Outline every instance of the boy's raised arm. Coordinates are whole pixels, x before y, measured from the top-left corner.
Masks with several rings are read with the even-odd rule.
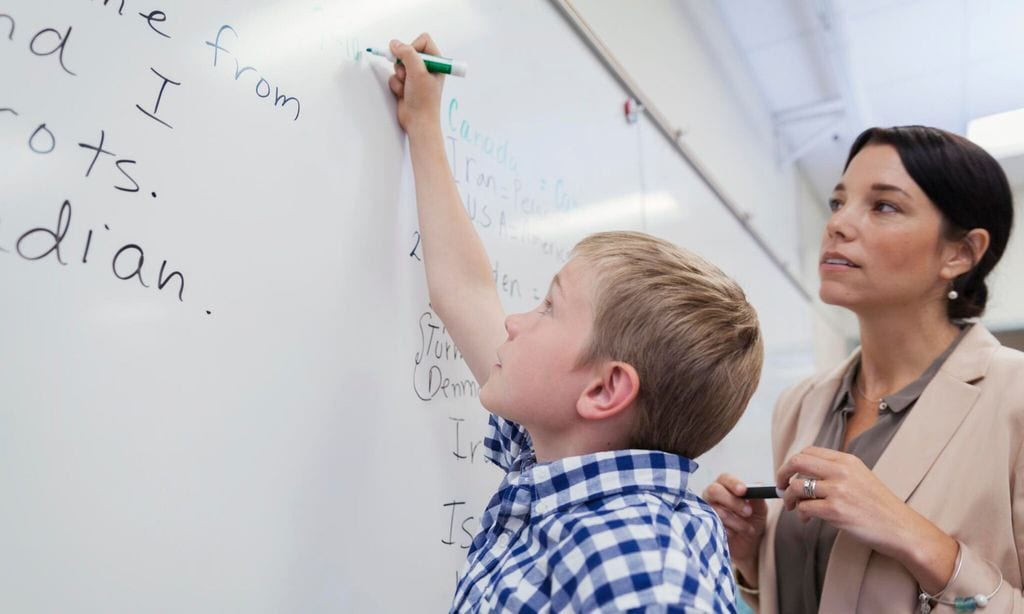
[[[489,258],[463,206],[448,164],[440,124],[440,102],[443,76],[429,73],[416,51],[440,55],[438,48],[428,35],[422,33],[409,46],[392,40],[391,51],[402,61],[388,83],[397,100],[399,123],[408,135],[414,176],[421,241],[431,304],[445,325],[480,385],[486,382],[499,345],[505,340],[504,315],[492,276]]]

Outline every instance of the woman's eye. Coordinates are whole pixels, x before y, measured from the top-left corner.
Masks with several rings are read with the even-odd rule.
[[[885,213],[890,213],[897,212],[899,209],[892,204],[884,201],[876,204],[876,210]]]
[[[541,314],[547,314],[551,313],[552,309],[552,303],[550,299],[545,299],[542,304]]]
[[[830,199],[828,202],[828,207],[830,211],[835,212],[844,204],[837,199]]]

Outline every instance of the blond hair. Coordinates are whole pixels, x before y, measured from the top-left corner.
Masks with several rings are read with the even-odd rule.
[[[571,254],[588,265],[593,273],[593,297],[594,317],[592,337],[579,362],[585,365],[602,360],[617,360],[631,364],[639,374],[640,384],[630,446],[634,448],[658,450],[695,458],[717,444],[739,420],[758,383],[763,360],[763,344],[756,313],[738,284],[705,259],[663,240],[638,232],[605,232],[589,236],[576,245]]]

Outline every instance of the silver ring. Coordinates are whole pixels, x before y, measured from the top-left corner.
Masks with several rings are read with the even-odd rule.
[[[817,480],[813,478],[804,478],[803,483],[803,490],[804,498],[811,499],[815,499],[817,498],[815,494],[816,484]]]

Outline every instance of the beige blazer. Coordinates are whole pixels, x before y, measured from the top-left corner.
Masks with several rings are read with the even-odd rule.
[[[925,390],[874,467],[874,472],[897,496],[960,542],[963,557],[962,572],[947,594],[952,597],[991,593],[1003,574],[1004,584],[983,612],[1024,614],[1024,597],[1021,592],[1024,557],[1024,354],[1004,347],[980,324],[973,326]],[[841,530],[831,552],[819,611],[826,614],[869,613],[916,613],[918,584],[899,562],[875,552]],[[773,416],[772,437],[775,468],[814,441],[847,367],[858,355],[859,349],[832,372],[810,378],[781,394]],[[743,596],[761,614],[778,614],[775,557],[775,532],[782,502],[775,500],[769,507],[768,522],[759,557],[759,597]],[[952,607],[939,605],[933,612],[954,612]]]

